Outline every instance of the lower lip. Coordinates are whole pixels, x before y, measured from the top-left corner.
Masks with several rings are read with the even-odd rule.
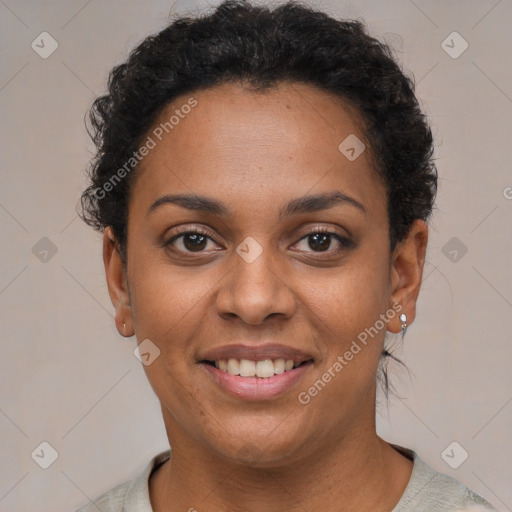
[[[199,363],[212,377],[215,381],[222,389],[238,398],[248,400],[261,400],[274,398],[288,391],[294,387],[313,363],[309,361],[297,368],[269,378],[249,377],[243,377],[232,375],[206,363]]]

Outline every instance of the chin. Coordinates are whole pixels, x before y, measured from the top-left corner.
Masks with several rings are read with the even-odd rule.
[[[294,454],[304,455],[304,447],[309,444],[305,429],[298,426],[294,428],[287,428],[281,417],[279,422],[267,422],[268,427],[264,428],[253,420],[252,428],[243,430],[239,426],[232,428],[227,427],[223,435],[209,440],[210,446],[223,457],[246,466],[263,468],[276,467],[280,465],[284,465],[295,458]],[[233,432],[232,437],[225,432]]]

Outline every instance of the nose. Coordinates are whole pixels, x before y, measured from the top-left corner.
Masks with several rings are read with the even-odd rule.
[[[262,251],[254,260],[245,257],[243,251],[235,252],[227,263],[229,270],[225,277],[220,282],[215,303],[219,315],[226,319],[237,319],[251,325],[259,325],[272,315],[290,319],[296,309],[296,303],[290,273],[285,270],[285,264],[272,254],[271,248],[260,246]]]

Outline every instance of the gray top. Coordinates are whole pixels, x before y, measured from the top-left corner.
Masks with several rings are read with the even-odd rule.
[[[414,463],[412,473],[407,486],[400,500],[391,512],[453,512],[457,511],[478,512],[497,511],[486,500],[453,478],[434,470],[422,461],[414,451],[394,445],[394,447],[411,459]],[[169,450],[154,457],[145,468],[134,480],[120,484],[95,500],[84,506],[75,512],[141,512],[153,512],[150,502],[148,482],[151,472],[170,458]]]

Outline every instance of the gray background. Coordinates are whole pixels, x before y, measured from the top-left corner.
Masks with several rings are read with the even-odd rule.
[[[1,128],[0,253],[0,300],[2,337],[0,419],[0,511],[69,511],[122,481],[134,477],[154,454],[167,447],[158,403],[134,354],[135,338],[125,342],[114,328],[112,308],[104,280],[100,237],[78,219],[74,209],[85,182],[84,171],[93,149],[84,128],[83,117],[95,96],[104,91],[107,74],[145,36],[165,26],[170,12],[197,11],[193,1],[106,2],[79,0],[28,1],[0,0],[0,34],[3,56],[0,83]],[[434,215],[417,321],[408,330],[403,356],[412,374],[397,371],[393,377],[401,395],[379,409],[378,432],[390,441],[415,449],[428,464],[468,485],[504,510],[512,510],[511,464],[512,396],[511,357],[512,307],[511,232],[512,192],[511,154],[512,114],[512,4],[510,0],[454,1],[395,0],[386,2],[315,1],[311,3],[337,16],[364,18],[374,34],[392,44],[405,68],[415,75],[418,94],[434,128],[440,181],[437,209]],[[45,30],[59,43],[56,51],[44,60],[30,45]],[[449,55],[441,43],[456,30],[470,46],[457,59]],[[450,454],[452,465],[466,449],[470,456],[455,470],[441,456],[451,442],[459,443]],[[46,440],[59,455],[47,470],[40,467],[52,454],[48,448],[37,448]],[[463,41],[453,36],[446,41],[452,54],[461,52]]]

